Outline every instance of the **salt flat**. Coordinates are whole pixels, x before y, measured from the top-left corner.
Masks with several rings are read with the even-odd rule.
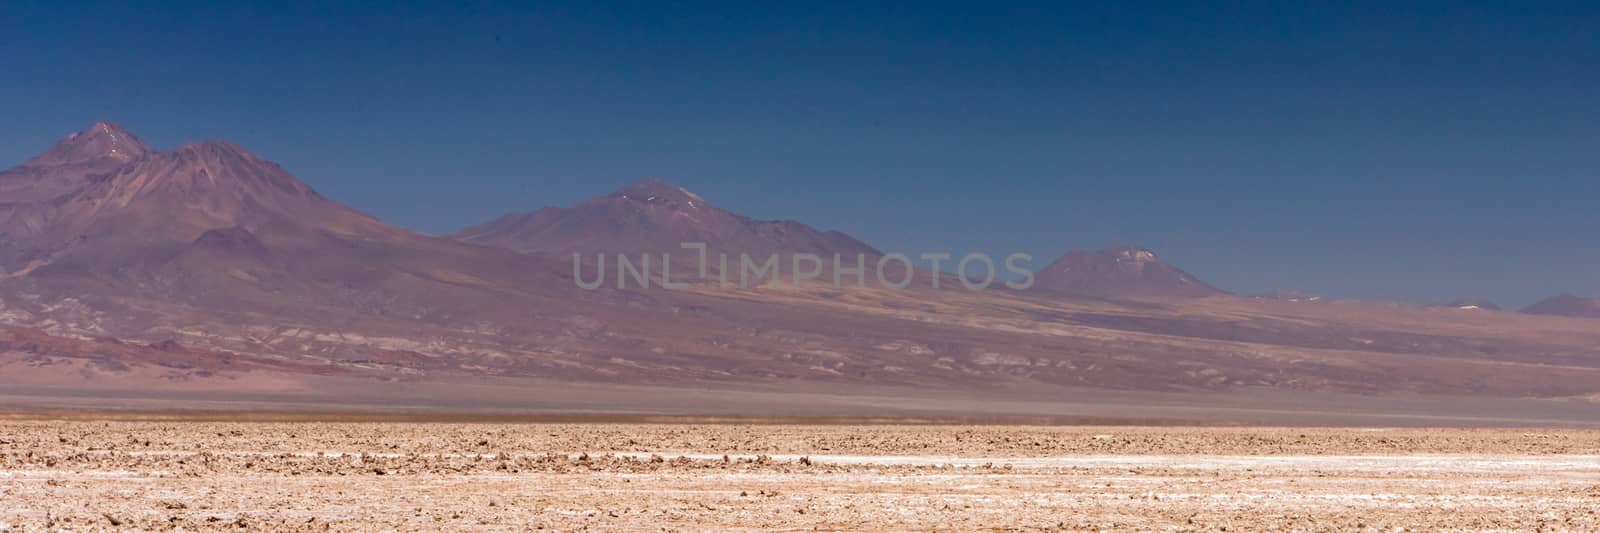
[[[1217,530],[1300,529],[1596,530],[1600,521],[1600,432],[1580,430],[1206,428],[719,424],[563,424],[312,422],[253,423],[101,420],[21,420],[0,423],[0,522],[18,530],[241,530],[687,530]]]

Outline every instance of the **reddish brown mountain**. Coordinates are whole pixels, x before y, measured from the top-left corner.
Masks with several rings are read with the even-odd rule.
[[[1227,294],[1192,275],[1165,262],[1148,249],[1124,246],[1108,248],[1096,251],[1074,250],[1061,257],[1037,273],[1035,288],[1066,294],[1101,297],[1198,297]]]
[[[676,391],[733,412],[747,408],[737,390],[829,397],[819,412],[841,405],[921,405],[919,398],[966,398],[951,410],[995,408],[985,402],[1004,394],[1051,406],[1085,388],[1114,389],[1120,394],[1386,393],[1585,398],[1600,393],[1600,330],[1579,321],[1517,314],[1453,313],[1357,302],[1300,303],[1244,298],[1136,302],[1110,298],[1043,297],[1033,292],[819,287],[725,290],[712,286],[578,289],[568,261],[405,231],[328,199],[269,161],[220,140],[155,152],[111,125],[96,125],[0,178],[0,329],[0,389],[46,385],[134,395],[170,392],[177,384],[225,399],[249,389],[297,401],[312,391],[335,403],[362,389],[369,400],[389,405],[396,394],[423,390],[412,401],[435,406],[453,396],[466,408],[501,400],[511,407],[593,408],[598,384]],[[874,253],[857,240],[790,222],[764,222],[726,212],[677,187],[651,180],[577,206],[512,217],[464,235],[474,241],[516,243],[529,250],[674,250],[681,241],[699,241],[734,252]],[[1206,295],[1220,292],[1136,247],[1070,254],[1040,274],[1039,286],[1069,293],[1110,296]],[[655,410],[660,396],[633,392],[610,407]],[[554,385],[576,387],[535,404],[506,399]]]
[[[711,250],[721,250],[731,254],[812,253],[827,257],[852,257],[857,254],[879,255],[876,249],[846,234],[835,231],[820,231],[799,222],[758,220],[727,211],[680,187],[648,178],[601,197],[590,199],[570,208],[548,207],[532,212],[508,214],[488,223],[462,230],[452,237],[465,241],[506,248],[522,252],[680,252],[680,242],[705,242]]]
[[[0,198],[7,202],[29,202],[47,200],[81,187],[89,177],[108,173],[128,163],[142,159],[150,153],[150,149],[136,136],[111,123],[100,122],[81,132],[73,133],[45,152],[17,167],[0,172]]]
[[[210,229],[241,226],[254,227],[277,225],[312,226],[346,235],[385,235],[396,231],[368,216],[323,197],[276,165],[226,141],[210,141],[186,145],[170,152],[153,152],[93,178],[83,186],[49,203],[49,227],[36,235],[69,240],[97,236],[123,235],[147,240],[165,238],[189,241]]]
[[[103,122],[68,138],[23,166],[4,173],[6,190],[0,200],[0,294],[8,312],[29,318],[24,324],[49,324],[67,334],[158,336],[167,328],[181,328],[206,343],[234,343],[250,338],[239,331],[244,316],[262,317],[276,329],[360,322],[364,316],[434,317],[434,327],[455,328],[513,308],[543,307],[549,297],[571,286],[554,266],[534,258],[401,230],[325,197],[275,164],[227,141],[199,142],[168,151],[150,151],[124,130]],[[57,316],[63,300],[80,310],[71,316]]]
[[[1588,298],[1571,294],[1562,294],[1539,302],[1522,309],[1523,313],[1542,315],[1593,318],[1600,318],[1600,298]]]
[[[278,166],[226,141],[193,143],[171,151],[152,151],[119,127],[102,122],[68,138],[23,166],[5,173],[5,194],[0,197],[0,265],[11,271],[27,268],[41,276],[54,272],[108,272],[133,276],[175,256],[214,230],[230,230],[280,246],[326,245],[330,239],[413,240],[415,234],[385,225],[371,217],[323,197]]]

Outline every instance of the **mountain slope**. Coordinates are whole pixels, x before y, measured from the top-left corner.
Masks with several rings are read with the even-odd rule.
[[[848,258],[860,254],[879,256],[877,249],[838,231],[820,231],[799,222],[758,220],[724,210],[690,191],[658,180],[647,179],[569,208],[548,207],[531,212],[509,214],[487,223],[465,229],[452,236],[467,242],[502,247],[522,252],[591,253],[687,252],[680,249],[680,243],[702,242],[711,250],[736,254],[747,253],[754,257],[777,253],[811,253],[830,258],[835,254]]]
[[[1571,294],[1561,294],[1530,305],[1520,311],[1529,314],[1589,318],[1600,318],[1600,298],[1588,298]]]
[[[151,151],[138,137],[113,123],[99,122],[87,129],[70,135],[43,153],[17,167],[0,172],[0,197],[10,202],[26,203],[47,200],[81,187],[90,176],[103,175],[129,163],[145,158]]]
[[[1099,297],[1197,297],[1221,295],[1226,293],[1163,261],[1148,249],[1124,246],[1108,248],[1095,251],[1072,250],[1036,273],[1036,289],[1066,294]]]

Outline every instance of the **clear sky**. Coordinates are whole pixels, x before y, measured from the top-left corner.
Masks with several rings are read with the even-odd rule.
[[[885,250],[1032,252],[1038,268],[1069,248],[1141,244],[1216,285],[1243,293],[1290,287],[1328,295],[1429,303],[1474,295],[1517,306],[1563,291],[1600,295],[1600,12],[1596,3],[1338,2],[881,3],[850,5],[806,2],[477,4],[465,7],[294,4],[242,6],[150,2],[148,6],[22,1],[0,6],[0,166],[18,163],[95,120],[117,121],[161,149],[206,138],[228,138],[280,163],[325,194],[402,226],[444,233],[512,211],[572,203],[647,176],[678,183],[729,209],[762,218],[790,218],[851,233]]]

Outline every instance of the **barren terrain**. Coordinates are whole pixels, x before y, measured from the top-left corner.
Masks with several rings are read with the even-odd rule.
[[[707,254],[809,254],[870,260],[880,249],[844,233],[732,212],[687,189],[655,180],[642,181],[573,205],[510,215],[449,237],[413,233],[325,196],[278,164],[229,141],[204,141],[158,150],[116,124],[100,121],[0,174],[0,397],[27,397],[28,402],[169,402],[160,408],[193,409],[193,401],[325,406],[356,410],[416,409],[853,416],[1002,415],[1301,425],[1594,426],[1593,407],[1600,398],[1600,332],[1594,319],[1490,311],[1491,306],[1429,307],[1280,294],[1258,298],[1231,294],[1140,246],[1069,252],[1038,272],[1037,287],[968,290],[952,276],[920,262],[907,289],[783,274],[791,283],[720,284],[721,261],[690,261],[681,244],[703,242]],[[604,256],[656,254],[660,269],[595,287],[579,281],[579,272],[605,272]]]
[[[1595,530],[1600,523],[1600,430],[1199,428],[699,423],[465,423],[315,419],[250,422],[124,418],[41,420],[18,416],[0,424],[0,525],[21,531],[126,529],[421,530],[715,530],[844,530],[1261,529],[1352,530],[1402,527],[1477,530]]]

